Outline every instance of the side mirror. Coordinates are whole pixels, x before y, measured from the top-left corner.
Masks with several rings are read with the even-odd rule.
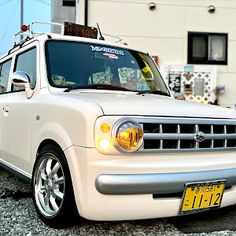
[[[20,88],[24,88],[26,95],[28,99],[32,97],[33,93],[33,91],[30,87],[30,78],[27,74],[27,73],[21,71],[17,71],[12,74],[12,84],[17,87]]]

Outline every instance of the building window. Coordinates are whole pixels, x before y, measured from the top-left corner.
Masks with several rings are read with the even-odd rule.
[[[63,6],[68,6],[75,7],[76,5],[76,0],[63,0],[62,3]]]
[[[188,35],[188,64],[198,64],[227,65],[227,60],[228,34],[220,33],[205,33],[193,32],[189,32]]]

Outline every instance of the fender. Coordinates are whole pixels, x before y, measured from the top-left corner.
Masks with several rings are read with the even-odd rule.
[[[54,141],[60,146],[63,151],[73,144],[69,134],[63,126],[57,123],[49,122],[40,127],[40,130],[38,130],[36,135],[33,136],[31,136],[35,138],[32,141],[32,166],[35,161],[38,149],[40,145],[44,140],[49,139],[53,140]]]

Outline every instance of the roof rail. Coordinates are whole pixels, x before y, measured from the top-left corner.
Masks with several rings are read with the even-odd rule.
[[[104,38],[108,41],[111,41],[115,43],[123,43],[123,39],[120,37],[116,35],[109,34],[105,33],[102,34],[107,37]]]
[[[21,27],[21,31],[17,32],[14,36],[13,40],[14,46],[13,44],[13,49],[18,46],[20,45],[20,46],[24,44],[27,41],[37,36],[44,34],[49,34],[49,32],[36,32],[32,29],[35,24],[44,25],[59,26],[60,28],[60,34],[63,35],[67,35],[84,37],[88,37],[88,35],[81,35],[81,32],[88,34],[90,38],[97,38],[97,29],[93,27],[79,25],[72,23],[68,22],[62,23],[50,22],[38,21],[34,21],[27,25],[22,25]],[[107,37],[105,38],[109,41],[117,43],[123,43],[123,39],[118,36],[104,33],[102,34]],[[17,37],[22,36],[20,35],[24,35],[24,39],[17,42]],[[83,30],[85,26],[86,30]],[[79,28],[81,30],[78,30],[78,26]],[[80,33],[79,35],[76,33]],[[81,29],[82,26],[82,31]],[[72,35],[71,33],[72,30]]]
[[[63,34],[64,32],[64,24],[52,22],[35,21],[33,22],[31,22],[27,27],[26,25],[26,30],[22,30],[18,32],[14,35],[13,42],[15,46],[16,44],[16,40],[17,36],[18,36],[22,35],[30,38],[30,39],[41,34],[46,34],[46,32],[34,32],[33,29],[33,25],[37,24],[52,25],[50,26],[56,25],[54,26],[59,26],[61,27],[60,32],[61,30],[60,34]]]

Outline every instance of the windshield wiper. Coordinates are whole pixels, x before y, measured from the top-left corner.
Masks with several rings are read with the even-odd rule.
[[[156,94],[165,96],[169,96],[170,98],[170,94],[166,92],[159,90],[155,90],[151,91],[139,91],[138,90],[137,95],[150,94]]]
[[[95,84],[91,85],[78,85],[72,86],[64,90],[64,92],[69,92],[73,90],[80,89],[93,89],[108,90],[129,91],[135,92],[137,91],[127,89],[127,88],[122,87],[114,85],[106,84]]]

